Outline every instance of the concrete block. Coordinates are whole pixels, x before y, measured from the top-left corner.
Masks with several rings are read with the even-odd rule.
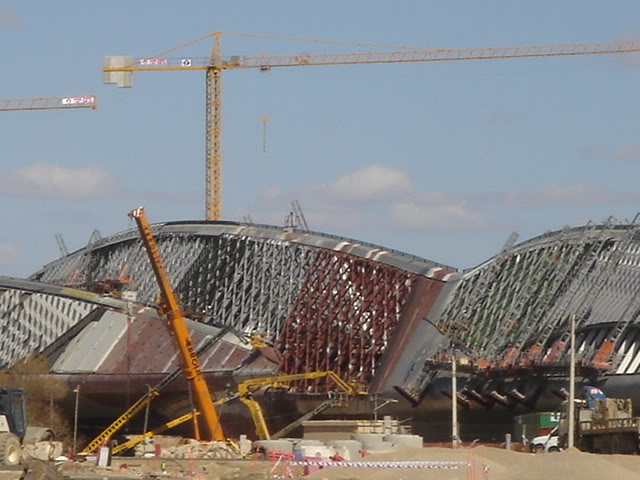
[[[354,461],[360,459],[362,456],[361,452],[363,448],[363,446],[361,442],[354,440],[336,440],[328,442],[327,441],[327,445],[334,447],[337,453],[339,449],[346,449],[349,453],[350,460]]]
[[[416,448],[423,448],[424,444],[424,441],[422,437],[418,435],[398,434],[393,434],[389,435],[385,435],[383,439],[385,442],[389,442],[397,446],[404,446]]]
[[[63,451],[62,442],[48,441],[43,441],[25,445],[23,451],[23,456],[26,458],[31,458],[44,461],[49,461],[61,456]]]
[[[266,452],[273,451],[281,452],[286,453],[292,453],[293,449],[293,443],[288,440],[281,439],[277,440],[261,440],[253,442],[253,446],[255,450],[262,450]]]
[[[297,448],[303,446],[324,446],[325,444],[326,443],[320,440],[306,439],[296,439],[299,441],[294,442],[294,448]]]
[[[363,450],[369,453],[377,453],[390,452],[395,451],[399,449],[399,445],[395,445],[391,442],[381,441],[375,442],[374,440],[363,445]]]
[[[300,446],[299,449],[301,452],[303,457],[309,457],[327,459],[336,454],[334,447],[313,445],[309,445],[307,446]]]
[[[342,446],[335,446],[334,448],[336,456],[340,457],[346,461],[356,460],[360,459],[360,455],[358,453],[357,456],[353,457],[350,450],[346,447]]]
[[[239,439],[238,444],[241,456],[245,456],[249,454],[251,452],[253,443],[249,440],[248,440],[246,435],[241,435]]]
[[[384,441],[384,434],[352,434],[352,440],[361,442],[364,450],[370,450],[374,447],[372,446]]]

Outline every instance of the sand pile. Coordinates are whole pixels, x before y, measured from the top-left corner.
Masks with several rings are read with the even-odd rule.
[[[19,480],[22,475],[22,470],[19,470],[15,471],[0,471],[0,480]]]
[[[617,480],[640,480],[640,456],[608,455],[598,455],[579,452],[567,452],[535,455],[526,453],[519,453],[488,447],[476,447],[478,448],[454,450],[443,448],[403,449],[396,452],[366,456],[365,461],[413,461],[417,460],[454,461],[466,460],[472,461],[475,467],[477,479],[482,479],[482,464],[489,465],[489,480],[539,480],[555,478],[566,480],[601,480],[605,477]],[[424,470],[368,468],[330,468],[311,474],[310,478],[369,480],[382,480],[392,478],[396,480],[415,480],[429,478],[446,480],[451,479],[466,479],[467,469],[451,470]]]
[[[501,472],[491,472],[490,480],[505,480],[515,478],[519,480],[538,480],[546,478],[554,478],[582,480],[602,480],[603,476],[617,480],[640,480],[640,457],[616,455],[600,455],[578,452],[565,452],[553,454],[519,454],[491,448],[483,448],[478,453],[481,457],[491,459],[502,464],[506,468]]]
[[[392,478],[396,480],[421,480],[425,478],[431,478],[440,480],[457,479],[465,479],[467,471],[465,467],[456,470],[442,469],[396,469],[374,468],[339,468],[324,469],[311,475],[309,478],[381,480]],[[475,453],[476,449],[453,450],[445,448],[425,448],[421,449],[406,448],[393,452],[369,455],[361,460],[366,461],[376,462],[393,461],[461,461],[470,460],[475,464],[477,472],[477,478],[481,478],[480,474],[482,463],[490,465],[491,472],[502,472],[506,469],[501,463],[489,458],[481,458]]]

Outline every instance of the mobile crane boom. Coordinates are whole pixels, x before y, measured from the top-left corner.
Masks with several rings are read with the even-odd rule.
[[[242,382],[238,385],[238,395],[245,396],[252,391],[268,386],[272,388],[283,388],[288,386],[291,381],[312,380],[322,378],[328,378],[333,381],[340,390],[347,394],[351,395],[364,394],[365,392],[358,391],[354,386],[349,384],[343,380],[333,371],[317,371],[294,374],[289,374],[266,377],[259,377],[246,380]]]
[[[182,370],[193,391],[197,408],[204,421],[207,436],[209,440],[224,441],[224,435],[208,387],[201,370],[197,354],[193,345],[181,311],[161,260],[158,248],[145,215],[143,207],[139,207],[129,212],[129,216],[135,220],[158,284],[161,295],[161,313],[165,315],[176,340],[183,361]]]
[[[333,371],[317,371],[295,374],[289,374],[267,377],[259,377],[246,380],[238,384],[237,395],[242,403],[247,407],[251,415],[255,430],[258,439],[263,439],[267,440],[272,439],[261,408],[258,402],[251,398],[251,393],[264,387],[277,388],[287,388],[292,381],[309,380],[324,378],[330,379],[341,391],[350,396],[367,394],[365,392],[361,392],[353,385],[349,384],[343,380]],[[289,431],[300,423],[306,418],[316,414],[329,407],[333,402],[330,400],[325,402],[318,408],[289,425],[277,433],[274,437]]]

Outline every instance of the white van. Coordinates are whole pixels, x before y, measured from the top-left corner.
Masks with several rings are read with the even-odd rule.
[[[560,452],[558,432],[558,428],[556,427],[547,435],[539,436],[535,437],[530,441],[529,446],[531,453],[555,452]]]

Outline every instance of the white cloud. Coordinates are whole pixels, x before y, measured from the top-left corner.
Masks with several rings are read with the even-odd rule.
[[[450,230],[473,230],[483,227],[485,222],[459,199],[450,194],[434,191],[418,191],[408,174],[400,170],[379,165],[371,165],[340,176],[332,183],[307,185],[300,189],[287,191],[276,185],[270,185],[259,195],[258,202],[251,214],[254,221],[279,225],[283,224],[284,215],[291,210],[291,201],[295,199],[300,202],[308,223],[313,230],[331,231],[358,228],[364,226],[386,228],[391,225],[398,229],[439,231]]]
[[[510,207],[519,208],[537,208],[563,205],[576,206],[589,206],[616,203],[633,202],[638,200],[639,194],[613,191],[601,186],[588,184],[578,184],[574,185],[549,185],[539,189],[525,190],[513,190],[502,195],[505,204]]]
[[[406,173],[400,170],[377,165],[373,165],[342,175],[330,184],[309,184],[297,189],[285,190],[277,185],[269,185],[259,194],[259,201],[263,204],[280,208],[288,208],[292,199],[297,199],[305,204],[320,204],[337,209],[356,203],[383,203],[393,200],[405,200],[416,194],[414,186]]]
[[[602,145],[591,145],[582,149],[585,158],[592,160],[602,160],[606,161],[611,160],[615,160],[621,162],[640,162],[640,144],[634,143],[627,143],[629,144],[619,145],[616,147],[606,147]]]
[[[70,199],[93,199],[106,198],[113,195],[119,191],[114,177],[107,172],[95,166],[72,168],[49,164],[36,164],[17,168],[6,175],[0,177],[0,193],[30,197]]]
[[[504,110],[496,110],[489,112],[488,119],[490,124],[511,124],[521,119],[522,115],[518,113],[512,111]]]
[[[22,251],[15,245],[7,242],[0,242],[0,266],[7,266],[17,264],[20,259],[22,255]]]
[[[265,200],[267,201],[275,199],[281,196],[283,192],[281,188],[277,185],[268,185],[265,189],[262,194]]]
[[[407,174],[400,170],[386,167],[379,165],[372,165],[340,177],[332,184],[328,186],[328,193],[343,199],[359,200],[366,201],[396,198],[405,196],[414,191],[414,187]]]
[[[9,11],[5,9],[0,9],[0,26],[11,26],[18,25],[23,22],[19,19],[16,15]]]
[[[481,229],[487,226],[487,222],[478,214],[470,209],[462,202],[451,204],[431,205],[412,202],[404,202],[394,204],[391,209],[391,219],[396,227],[411,230],[444,231],[468,231]]]
[[[617,160],[626,161],[640,161],[640,145],[636,144],[628,144],[617,147],[613,151],[613,158]]]
[[[599,145],[592,145],[584,148],[583,151],[586,158],[594,160],[610,160],[634,162],[640,162],[640,144],[626,144],[615,147],[607,147]]]

